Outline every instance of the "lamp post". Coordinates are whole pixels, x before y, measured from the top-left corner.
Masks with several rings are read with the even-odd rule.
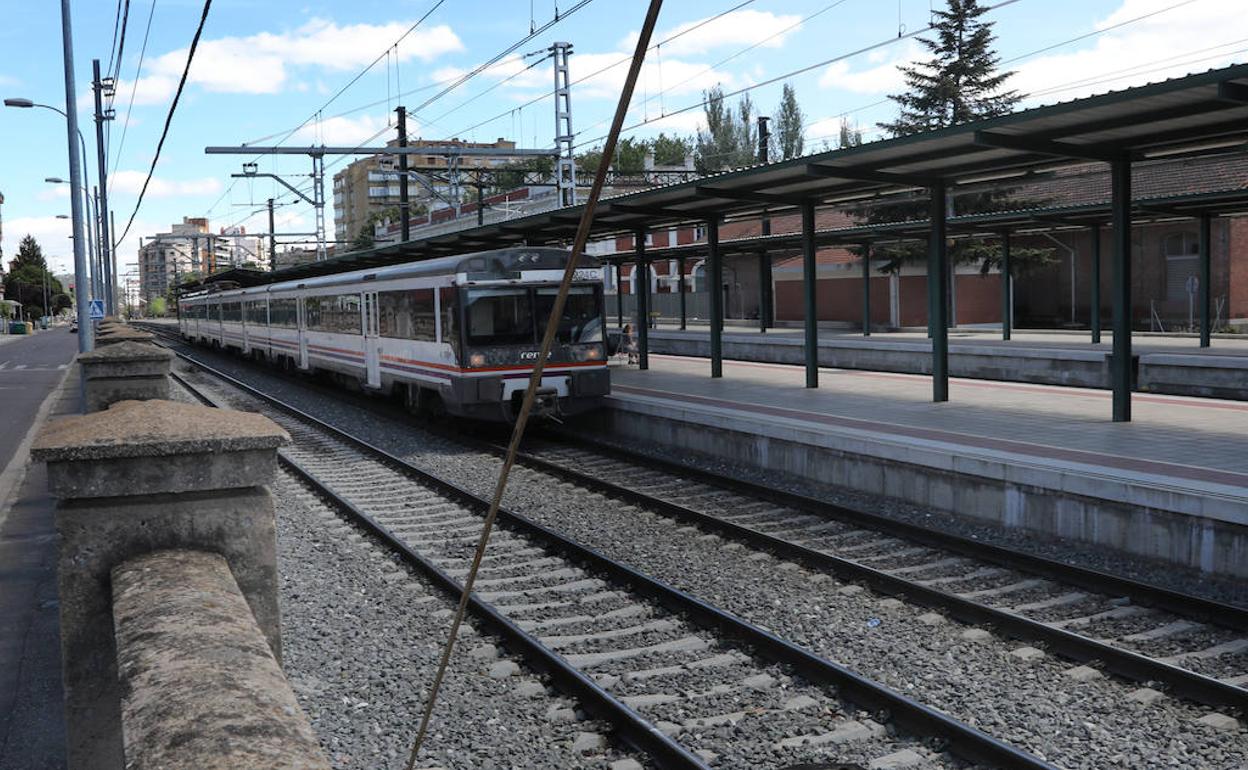
[[[92,272],[97,278],[92,284],[93,289],[99,289],[98,277],[102,266],[97,261],[92,226],[86,228],[87,237],[88,261],[92,268]],[[86,203],[86,209],[88,218],[91,222],[95,221],[92,212],[91,197],[86,189],[82,189]],[[69,184],[69,181],[58,177],[48,177],[43,181],[54,184]],[[59,214],[57,218],[70,218]]]
[[[78,342],[79,352],[88,352],[94,348],[93,330],[89,315],[89,275],[87,259],[83,246],[83,233],[84,221],[82,201],[77,194],[77,188],[86,188],[86,157],[85,142],[78,127],[76,114],[49,105],[37,104],[31,100],[22,98],[9,98],[4,100],[5,106],[20,108],[42,107],[57,112],[67,119],[68,154],[72,194],[71,198],[74,240],[74,254],[77,313],[79,318],[79,329]],[[69,0],[61,0],[65,91],[67,108],[71,107],[77,98],[73,64],[72,28]],[[74,151],[73,142],[76,134],[81,150],[81,156]]]

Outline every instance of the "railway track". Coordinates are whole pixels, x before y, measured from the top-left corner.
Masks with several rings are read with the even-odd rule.
[[[610,723],[621,739],[661,767],[783,767],[808,762],[924,761],[927,766],[959,766],[965,762],[1005,767],[1049,768],[1048,763],[584,546],[517,513],[504,509],[471,609],[478,625],[502,638],[593,715]],[[281,452],[281,464],[349,520],[361,526],[449,595],[458,592],[488,501],[198,362],[193,362],[234,388],[290,432],[295,442]]]

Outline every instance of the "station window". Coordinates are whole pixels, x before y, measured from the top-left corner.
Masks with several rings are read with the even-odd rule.
[[[436,337],[436,314],[434,304],[433,289],[417,289],[412,290],[381,292],[377,294],[379,334],[383,337],[427,341],[434,341]]]
[[[359,294],[341,294],[306,297],[304,301],[305,305],[305,323],[308,330],[323,331],[344,334],[360,335],[362,331],[361,299]]]
[[[287,299],[272,299],[269,304],[269,322],[272,327],[297,328],[298,324],[297,313],[297,300],[293,298]]]

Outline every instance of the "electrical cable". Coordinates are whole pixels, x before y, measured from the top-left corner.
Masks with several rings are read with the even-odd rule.
[[[212,0],[205,0],[201,18],[189,48],[187,60],[176,91],[172,100],[157,147],[134,209],[120,237],[116,239],[117,243],[123,241],[128,233],[142,204],[147,189],[149,185],[169,131],[170,126],[183,91],[196,50],[209,14]]]
[[[115,173],[119,163],[128,129],[131,114],[137,90],[137,85],[140,77],[153,19],[156,0],[152,0],[150,8],[139,59],[132,82],[131,92],[126,112],[126,116],[123,122],[119,146],[109,173],[109,194],[112,195],[112,177]]]

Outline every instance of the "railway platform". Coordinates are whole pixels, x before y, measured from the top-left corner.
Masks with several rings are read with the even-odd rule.
[[[1090,342],[1089,331],[1014,331],[1011,340],[1002,340],[999,328],[959,328],[949,330],[950,375],[970,378],[1109,389],[1110,385],[1109,357],[1112,346],[1112,332],[1104,332],[1099,343]],[[1248,335],[1216,335],[1210,347],[1200,348],[1198,335],[1135,333],[1132,339],[1139,390],[1149,392],[1248,400]],[[821,366],[915,374],[931,373],[931,343],[924,331],[874,332],[869,336],[843,329],[821,328],[818,335],[819,362]],[[756,326],[726,326],[722,336],[724,359],[768,363],[803,364],[805,354],[802,328],[779,327],[760,332]],[[710,357],[709,328],[695,323],[682,330],[675,324],[661,323],[647,332],[650,353]]]
[[[874,371],[821,369],[818,389],[805,388],[802,366],[727,360],[721,379],[712,379],[706,359],[651,354],[648,371],[616,366],[609,406],[586,421],[580,430],[735,463],[750,464],[793,479],[831,484],[866,493],[885,495],[936,510],[1117,550],[1207,572],[1241,576],[1248,574],[1248,461],[1243,452],[1248,431],[1248,405],[1222,400],[1137,393],[1134,422],[1111,423],[1105,390],[952,378],[949,403],[931,403],[929,376]]]

